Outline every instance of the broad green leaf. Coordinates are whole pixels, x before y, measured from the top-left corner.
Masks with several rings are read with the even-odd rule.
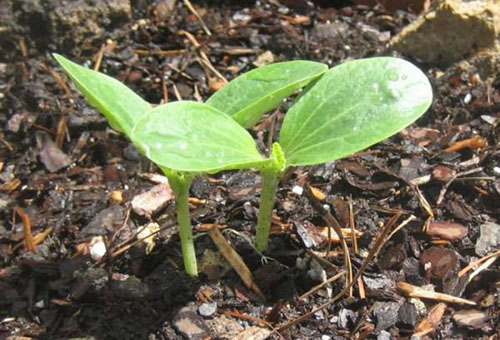
[[[103,74],[81,66],[57,54],[53,54],[53,56],[73,81],[75,85],[91,105],[96,107],[107,119],[112,128],[124,133],[129,136],[133,126],[142,115],[151,109],[151,105],[140,97],[121,82],[115,79]]]
[[[269,162],[259,152],[251,135],[228,115],[206,104],[189,101],[179,101],[157,106],[137,122],[132,132],[132,140],[146,156],[161,167],[188,172],[215,172],[227,169],[234,169],[263,166]]]
[[[347,62],[331,69],[300,97],[296,101],[286,114],[280,134],[280,142],[287,161],[287,166],[316,164],[342,158],[368,147],[392,135],[416,120],[427,110],[432,101],[432,89],[426,76],[415,66],[405,60],[388,57],[378,57]]]
[[[277,107],[282,103],[283,99],[289,96],[296,90],[307,85],[307,84],[321,75],[328,70],[326,65],[321,63],[309,61],[298,60],[277,63],[264,66],[248,72],[234,79],[210,97],[206,103],[233,117],[238,123],[246,128],[253,126],[261,117],[265,113]]]

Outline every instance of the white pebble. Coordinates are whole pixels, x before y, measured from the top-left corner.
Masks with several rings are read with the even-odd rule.
[[[95,261],[98,262],[101,260],[106,253],[106,247],[104,243],[103,238],[100,236],[96,236],[91,240],[90,245],[90,250],[89,250],[91,258]]]
[[[292,188],[292,192],[296,194],[297,195],[301,196],[303,193],[303,189],[304,191],[303,187],[297,185]]]

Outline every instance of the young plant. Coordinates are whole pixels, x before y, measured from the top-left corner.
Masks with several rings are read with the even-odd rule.
[[[287,168],[294,166],[301,166],[318,164],[339,159],[364,149],[394,134],[419,118],[428,108],[432,101],[432,89],[426,76],[415,66],[405,60],[389,57],[377,57],[346,62],[331,69],[310,85],[300,94],[286,114],[279,135],[279,143],[274,143],[270,159],[270,163],[260,169],[262,177],[262,188],[256,239],[256,248],[261,251],[267,250],[272,211],[277,186],[282,175]],[[210,104],[218,103],[220,109],[231,114],[232,109],[242,99],[224,95],[224,102],[218,99],[223,96],[221,90],[206,102]],[[246,82],[233,89],[237,84],[230,83],[222,89],[227,93],[251,91],[252,86],[250,82]],[[248,119],[235,114],[239,122],[254,122],[255,118],[249,112],[241,115],[247,115]],[[228,106],[227,112],[222,105]]]
[[[261,169],[267,168],[272,159],[264,159],[255,146],[255,142],[245,129],[229,116],[218,110],[216,99],[211,105],[188,101],[184,101],[160,105],[154,108],[119,81],[76,64],[55,53],[55,58],[85,96],[90,104],[98,108],[106,117],[112,128],[124,133],[146,156],[160,167],[167,177],[175,196],[181,245],[185,270],[189,275],[197,276],[197,268],[195,251],[192,234],[188,202],[190,184],[196,174],[205,172],[214,173],[222,170],[255,167]],[[235,96],[247,99],[233,101],[231,113],[245,126],[255,123],[263,113],[279,105],[283,99],[299,88],[304,86],[324,73],[328,67],[319,63],[307,61],[294,61],[270,65],[250,72],[232,81],[231,91],[239,87],[242,79],[244,84],[253,83],[253,90],[246,92],[234,92]]]

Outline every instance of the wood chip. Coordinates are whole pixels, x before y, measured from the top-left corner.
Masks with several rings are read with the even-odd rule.
[[[468,232],[468,228],[460,224],[456,223],[446,222],[434,221],[429,224],[427,231],[426,231],[429,236],[435,237],[446,240],[452,241],[456,241],[461,239],[466,236]]]
[[[169,185],[164,183],[155,186],[148,191],[144,193],[138,195],[133,198],[132,203],[132,209],[138,214],[143,216],[150,217],[157,212],[166,206],[170,201],[174,199],[174,195]]]
[[[271,331],[267,329],[259,327],[254,326],[248,328],[233,338],[233,340],[264,340],[268,338],[271,333]]]
[[[255,293],[256,293],[259,298],[265,300],[264,295],[253,279],[253,275],[246,265],[241,257],[234,249],[229,243],[218,229],[219,228],[214,227],[209,231],[209,235],[223,256],[231,265],[238,274],[246,286]]]
[[[311,192],[314,198],[315,198],[320,201],[324,200],[326,198],[326,194],[319,189],[316,188],[311,186]]]
[[[485,324],[490,318],[487,313],[477,310],[463,310],[453,313],[453,319],[457,324],[473,328],[479,328]]]
[[[451,295],[429,291],[417,286],[412,285],[404,282],[397,282],[397,288],[409,296],[434,300],[450,303],[463,304],[471,305],[475,306],[477,302],[456,297]]]
[[[435,330],[435,329],[439,324],[442,318],[447,307],[445,303],[438,303],[432,307],[426,317],[422,320],[419,323],[415,329],[413,336],[417,337],[421,337]]]

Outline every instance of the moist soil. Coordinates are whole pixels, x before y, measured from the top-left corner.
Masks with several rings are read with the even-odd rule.
[[[260,190],[260,176],[250,171],[198,176],[192,185],[190,200],[200,274],[196,279],[184,275],[173,202],[170,198],[152,210],[133,209],[132,199],[165,181],[156,167],[138,153],[127,139],[109,128],[104,118],[86,103],[50,55],[54,51],[121,80],[153,104],[181,99],[204,100],[224,84],[211,67],[201,61],[205,53],[214,69],[228,80],[263,63],[297,59],[316,60],[332,66],[350,59],[399,54],[386,48],[387,41],[415,18],[415,14],[353,5],[348,2],[264,1],[192,1],[203,22],[180,1],[121,1],[45,1],[4,0],[1,7],[0,60],[0,338],[14,339],[265,339],[408,339],[418,330],[427,332],[427,339],[498,339],[500,267],[497,260],[473,276],[458,272],[476,259],[499,249],[492,236],[482,235],[482,225],[498,222],[500,193],[498,135],[500,76],[480,55],[439,70],[410,59],[430,77],[435,97],[432,106],[421,119],[395,136],[346,159],[317,166],[293,169],[284,176],[277,193],[270,246],[264,258],[252,248]],[[345,270],[342,246],[328,242],[317,232],[327,225],[315,203],[317,199],[346,228],[354,226],[361,233],[355,245],[349,242],[353,272],[357,273],[384,227],[401,228],[390,237],[386,237],[376,259],[370,261],[352,292],[293,326],[283,326],[329,301],[347,285],[344,274],[308,296],[301,296],[325,280]],[[266,299],[254,295],[221,257],[206,230],[217,225],[248,266]],[[278,131],[290,101],[267,115],[251,131],[263,153]],[[436,291],[471,301],[474,305],[431,299],[412,298],[397,286],[398,281],[425,288],[431,283]],[[161,228],[150,247],[136,241],[139,228],[153,221]],[[96,262],[95,243],[104,244],[109,254]],[[30,250],[24,236],[29,224],[36,246]],[[316,188],[312,198],[300,191],[308,185]]]

